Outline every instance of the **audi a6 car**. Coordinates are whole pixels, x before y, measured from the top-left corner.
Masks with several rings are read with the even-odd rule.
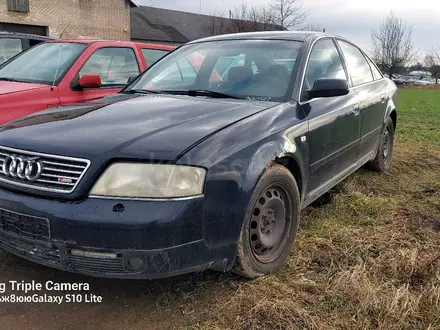
[[[96,276],[128,278],[156,278],[209,269],[229,271],[252,278],[275,272],[283,265],[292,249],[299,224],[301,210],[364,164],[373,170],[386,171],[390,165],[397,119],[395,84],[385,77],[363,51],[344,38],[320,33],[296,32],[263,32],[212,37],[189,43],[170,53],[129,84],[118,94],[97,100],[51,109],[22,118],[3,126],[0,132],[0,246],[6,250],[37,263],[64,270]],[[195,53],[202,61],[196,71],[188,61]]]

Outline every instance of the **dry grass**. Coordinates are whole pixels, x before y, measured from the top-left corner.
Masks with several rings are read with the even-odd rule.
[[[436,108],[426,108],[440,103],[440,91],[426,90],[402,90],[399,123],[406,129],[400,134],[398,126],[393,165],[389,173],[379,174],[361,170],[334,189],[331,202],[326,205],[315,204],[304,211],[299,236],[294,250],[286,266],[277,274],[253,281],[247,281],[222,275],[212,284],[202,282],[196,291],[183,299],[187,324],[192,324],[188,329],[385,329],[440,329],[440,140],[436,133],[424,135],[421,142],[411,138],[418,135],[410,128],[418,128],[417,117],[423,122],[423,113],[430,113],[436,122],[429,123],[440,130],[440,111]],[[412,111],[419,111],[416,116]]]

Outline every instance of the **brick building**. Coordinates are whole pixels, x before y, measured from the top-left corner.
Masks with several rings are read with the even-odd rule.
[[[127,0],[0,0],[0,31],[18,32],[45,35],[58,38],[92,38],[129,41],[131,37],[130,24],[130,8],[136,6],[133,1]]]

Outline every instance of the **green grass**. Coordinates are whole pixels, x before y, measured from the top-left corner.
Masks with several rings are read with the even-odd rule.
[[[399,94],[398,107],[399,112],[398,116],[399,123],[397,135],[402,141],[420,141],[438,146],[440,145],[440,115],[439,111],[440,105],[440,93],[438,89],[402,89]]]

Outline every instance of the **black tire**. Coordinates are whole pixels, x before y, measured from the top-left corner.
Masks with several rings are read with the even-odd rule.
[[[379,145],[376,156],[374,160],[367,163],[367,167],[372,170],[375,171],[383,172],[389,169],[392,159],[393,148],[394,136],[394,125],[392,119],[388,118],[384,129],[381,135]]]
[[[291,251],[297,234],[300,217],[300,196],[297,184],[292,174],[284,166],[276,165],[266,171],[257,185],[248,206],[239,239],[236,260],[232,272],[248,278],[257,278],[275,272],[283,266]]]

